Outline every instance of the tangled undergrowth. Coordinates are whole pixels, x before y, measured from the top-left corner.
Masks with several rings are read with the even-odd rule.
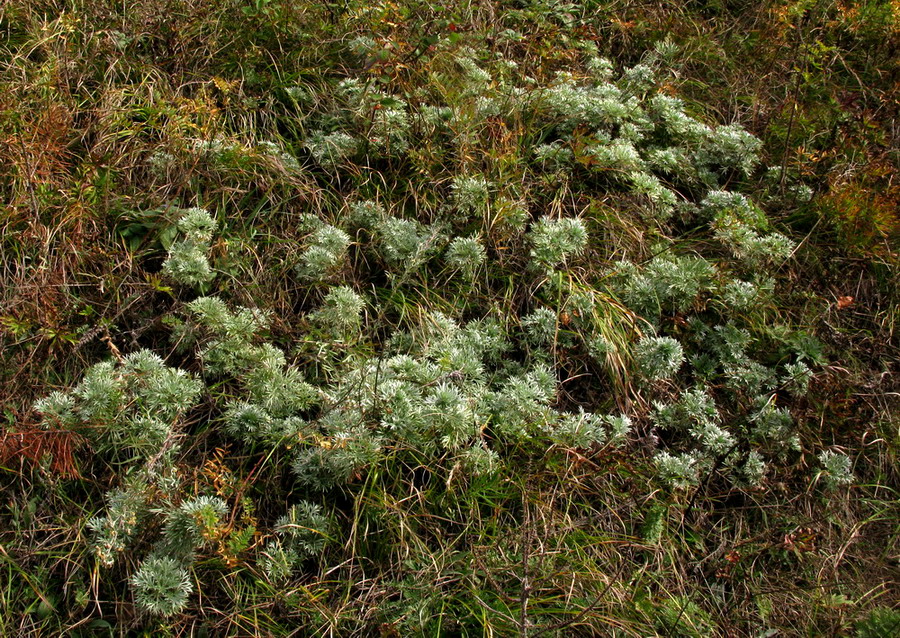
[[[382,635],[648,636],[896,635],[900,628],[898,571],[898,255],[896,97],[900,10],[892,2],[647,3],[635,2],[328,3],[156,0],[129,9],[117,3],[31,0],[2,8],[3,283],[0,304],[5,421],[0,439],[2,635]]]

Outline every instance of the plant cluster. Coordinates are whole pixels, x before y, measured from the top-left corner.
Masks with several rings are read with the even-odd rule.
[[[872,3],[703,3],[673,7],[540,0],[522,3],[319,3],[255,0],[123,9],[110,3],[74,5],[56,16],[28,3],[0,9],[1,83],[15,106],[2,121],[0,190],[8,203],[0,304],[0,369],[11,371],[0,441],[0,562],[7,564],[0,632],[43,635],[83,632],[236,635],[653,635],[894,634],[892,575],[896,443],[894,378],[895,224],[885,46],[893,13]],[[771,77],[785,90],[764,92]]]

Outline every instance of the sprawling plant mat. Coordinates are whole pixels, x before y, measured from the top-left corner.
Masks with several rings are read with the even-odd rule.
[[[900,440],[898,101],[900,10],[896,2],[555,2],[299,2],[284,0],[154,0],[130,5],[104,0],[23,0],[0,8],[0,251],[0,401],[0,634],[12,636],[895,636],[900,634],[898,455]]]

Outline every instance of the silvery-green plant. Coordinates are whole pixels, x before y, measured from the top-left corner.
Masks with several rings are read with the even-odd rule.
[[[174,557],[184,560],[193,559],[193,553],[213,538],[222,521],[228,512],[228,505],[219,497],[199,496],[185,501],[178,506],[166,512],[162,538],[154,549],[154,554],[158,556]]]
[[[424,410],[423,417],[432,424],[442,447],[452,450],[457,449],[474,438],[478,430],[474,405],[472,400],[454,384],[447,382],[442,382],[427,391],[423,399]]]
[[[263,407],[244,401],[240,401],[230,404],[223,417],[224,428],[227,434],[233,437],[250,442],[267,437],[274,425],[275,420]]]
[[[139,477],[134,477],[121,489],[114,489],[105,495],[107,506],[105,515],[92,517],[87,524],[92,534],[92,548],[100,563],[107,567],[111,567],[117,558],[133,540],[140,529],[144,519],[148,516],[147,503],[151,487]]]
[[[539,365],[524,373],[511,376],[503,382],[498,390],[488,393],[485,398],[489,409],[493,416],[494,426],[500,434],[512,440],[529,436],[529,429],[536,426],[541,427],[554,420],[553,413],[547,406],[556,395],[557,389],[557,380],[552,370],[544,365]]]
[[[656,320],[662,312],[673,310],[685,313],[696,301],[699,295],[711,287],[716,270],[714,266],[700,256],[688,256],[658,255],[642,267],[627,261],[618,262],[610,274],[610,282],[613,290],[625,303],[629,307],[648,319]]]
[[[544,347],[552,344],[556,338],[558,327],[558,318],[556,313],[548,308],[538,308],[528,315],[522,318],[521,324],[525,332],[526,339],[529,344],[538,347]]]
[[[257,149],[265,156],[279,163],[286,171],[296,172],[300,170],[300,165],[296,158],[273,142],[269,141],[263,141],[257,144]]]
[[[374,109],[370,128],[368,132],[368,140],[372,148],[384,154],[391,155],[398,155],[406,151],[409,146],[409,136],[410,122],[405,102],[395,100],[396,106]]]
[[[586,343],[589,354],[599,363],[606,363],[609,357],[617,353],[618,349],[614,343],[603,334],[593,334],[586,338]]]
[[[538,220],[529,231],[528,236],[531,246],[530,254],[535,263],[541,268],[546,269],[554,268],[569,257],[580,255],[587,248],[588,234],[583,222],[577,218],[566,218],[555,220],[545,216]]]
[[[180,237],[169,249],[167,258],[163,264],[163,272],[179,283],[192,286],[199,286],[212,280],[215,276],[209,263],[207,256],[216,227],[216,222],[205,209],[192,208],[177,211],[179,215],[176,225]]]
[[[320,506],[306,501],[301,501],[290,508],[286,514],[279,518],[275,527],[275,538],[267,544],[263,551],[261,563],[270,580],[277,582],[285,579],[305,560],[321,553],[326,546],[332,525],[330,519],[324,515]]]
[[[347,286],[338,286],[331,289],[326,296],[320,308],[310,315],[310,319],[337,338],[349,338],[359,331],[361,320],[361,315],[365,306],[364,298]]]
[[[56,429],[61,428],[79,432],[115,458],[148,458],[164,451],[167,446],[173,451],[174,428],[181,417],[197,403],[203,384],[187,372],[166,366],[161,358],[149,351],[141,350],[124,357],[120,363],[106,361],[92,366],[77,385],[68,393],[56,392],[37,402],[34,407],[41,416],[41,422],[46,427]]]
[[[490,475],[498,471],[501,461],[498,454],[493,450],[484,446],[478,445],[474,445],[462,451],[458,457],[464,471],[469,475],[474,477]]]
[[[652,417],[658,427],[676,432],[686,432],[694,443],[700,445],[705,454],[710,457],[721,457],[730,452],[737,442],[733,434],[721,426],[719,412],[713,398],[703,388],[694,388],[684,391],[675,403],[668,404],[657,402]]]
[[[140,609],[153,615],[170,616],[183,610],[187,605],[188,599],[193,590],[193,584],[187,570],[177,561],[171,558],[158,557],[145,560],[138,571],[133,574],[130,581],[134,590],[135,602]]]
[[[493,81],[491,74],[479,66],[477,62],[473,59],[476,55],[475,51],[470,49],[462,51],[463,55],[458,56],[456,60],[463,71],[463,76],[471,93],[478,94],[486,90]]]
[[[713,225],[715,237],[732,252],[735,257],[745,264],[747,268],[756,268],[785,261],[790,257],[794,250],[796,244],[782,234],[776,232],[765,234],[761,234],[748,225],[731,216],[718,216]]]
[[[765,477],[767,465],[762,455],[757,450],[751,450],[741,462],[732,464],[732,480],[738,487],[747,487],[752,488],[761,485]]]
[[[551,143],[536,146],[533,151],[535,162],[541,165],[545,170],[556,171],[570,170],[574,163],[574,153],[568,145],[561,141],[556,141]]]
[[[735,170],[747,177],[759,163],[758,155],[763,142],[738,125],[721,125],[715,128],[697,158],[707,166]]]
[[[255,309],[241,308],[234,312],[230,311],[225,303],[219,297],[201,297],[189,303],[187,307],[193,318],[206,333],[201,339],[199,354],[204,366],[205,373],[214,376],[229,375],[238,376],[277,355],[271,348],[264,347],[258,343],[258,337],[268,324],[268,318],[265,313]],[[185,338],[197,339],[196,335],[186,333]]]
[[[608,58],[599,56],[595,54],[588,56],[585,65],[587,69],[593,76],[596,81],[601,82],[608,82],[613,79],[615,69],[613,64]]]
[[[635,348],[634,355],[639,369],[644,378],[653,381],[657,381],[671,378],[677,373],[684,361],[684,353],[682,345],[676,340],[670,337],[645,337],[638,342]]]
[[[274,583],[279,583],[288,579],[301,560],[298,554],[277,541],[271,541],[265,545],[259,559],[259,563],[269,580]]]
[[[654,88],[656,81],[656,72],[653,66],[649,64],[638,64],[624,70],[622,76],[622,81],[629,93],[637,95],[645,93]]]
[[[414,270],[426,261],[435,248],[437,233],[414,220],[409,220],[388,216],[379,223],[376,228],[380,241],[380,250],[386,262],[393,268],[403,271]]]
[[[660,174],[668,176],[676,177],[685,181],[690,181],[691,170],[690,167],[690,160],[684,149],[677,147],[652,148],[643,154],[647,167]]]
[[[189,147],[192,152],[199,157],[217,167],[224,167],[245,161],[249,156],[246,148],[241,144],[235,141],[220,137],[216,137],[208,139],[196,139],[192,141]]]
[[[450,243],[445,252],[445,258],[448,264],[457,271],[461,272],[466,279],[472,279],[480,266],[486,261],[486,252],[484,247],[478,239],[474,237],[456,237]]]
[[[794,429],[794,422],[789,410],[774,405],[773,397],[761,396],[756,401],[755,412],[750,415],[750,430],[751,440],[769,450],[772,455],[783,456],[792,450],[800,451],[800,440]]]
[[[165,151],[159,150],[152,153],[148,159],[148,164],[152,173],[159,178],[166,178],[170,173],[178,164],[178,158],[174,155]]]
[[[698,482],[700,469],[697,456],[693,453],[673,454],[662,450],[654,459],[659,476],[668,486],[678,489],[683,489],[694,485]]]
[[[314,133],[306,140],[304,145],[318,164],[327,170],[334,170],[358,153],[360,146],[360,141],[352,135],[342,131],[337,131],[330,133],[319,131]]]
[[[810,383],[813,377],[813,372],[804,362],[800,361],[793,363],[789,363],[785,365],[785,371],[782,379],[782,383],[787,390],[795,397],[805,396],[808,392]]]
[[[453,178],[451,189],[455,205],[460,212],[467,214],[481,213],[486,207],[489,200],[492,184],[482,175],[461,175]]]
[[[765,213],[756,204],[743,194],[731,191],[717,190],[710,190],[699,204],[699,212],[705,219],[714,220],[720,218],[734,220],[758,230],[765,230],[768,224]]]
[[[284,93],[288,98],[296,106],[303,104],[311,100],[312,96],[309,90],[303,86],[295,85],[282,88]]]
[[[760,293],[757,287],[753,282],[738,280],[731,280],[725,286],[722,295],[722,300],[726,307],[737,312],[744,312],[752,309]]]
[[[825,483],[826,488],[831,491],[835,490],[839,487],[852,484],[854,480],[854,476],[851,469],[852,465],[850,458],[847,455],[829,450],[820,453],[818,459],[822,466],[820,474]]]
[[[298,482],[311,490],[322,491],[346,484],[352,477],[383,458],[383,453],[379,439],[370,432],[360,427],[344,430],[338,428],[361,422],[362,413],[352,410],[347,410],[342,414],[336,411],[331,414],[331,423],[319,423],[333,433],[331,437],[323,440],[320,445],[303,448],[297,452],[291,466]]]
[[[554,86],[543,91],[542,98],[543,105],[555,118],[562,133],[569,133],[581,123],[596,128],[602,128],[621,123],[639,115],[640,106],[638,101],[625,96],[621,89],[611,82],[604,82],[588,86],[579,85],[570,74],[560,73]]]
[[[286,514],[279,518],[275,527],[275,533],[302,558],[315,556],[323,551],[327,543],[332,525],[331,520],[323,512],[321,506],[305,501],[301,501],[290,508]]]
[[[350,219],[352,223],[363,228],[372,229],[387,216],[384,207],[378,202],[371,200],[361,200],[350,203]]]
[[[327,224],[322,224],[319,228],[315,229],[310,237],[306,240],[304,249],[300,257],[300,262],[297,267],[298,274],[307,279],[321,280],[334,271],[345,261],[350,238],[343,230]]]
[[[665,186],[659,178],[651,173],[644,171],[631,171],[628,176],[632,185],[632,193],[645,196],[650,202],[657,217],[664,220],[672,213],[678,201],[674,192]]]
[[[454,113],[452,108],[445,106],[426,105],[420,106],[419,115],[421,126],[428,132],[448,131],[449,125],[453,121]]]
[[[592,161],[592,165],[599,171],[609,172],[612,176],[623,179],[644,169],[644,162],[639,152],[631,141],[619,138],[614,140],[607,139],[603,136],[599,136],[597,142],[589,146],[586,150]]]
[[[622,443],[632,428],[632,420],[626,415],[613,416],[590,413],[581,408],[577,413],[561,414],[556,424],[552,425],[548,429],[551,439],[563,445],[578,448],[589,448],[593,445],[601,445],[607,443],[618,445]]]

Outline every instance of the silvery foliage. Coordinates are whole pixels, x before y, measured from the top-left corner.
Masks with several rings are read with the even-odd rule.
[[[736,443],[735,436],[722,427],[718,409],[713,398],[705,389],[697,387],[685,390],[675,403],[667,404],[656,402],[652,418],[657,427],[671,431],[687,433],[692,441],[700,446],[700,450],[704,455],[712,458],[724,456],[732,451]]]
[[[109,453],[118,459],[149,458],[173,447],[174,429],[182,415],[196,404],[203,386],[201,382],[185,371],[167,366],[160,357],[147,350],[139,350],[127,356],[120,362],[106,361],[92,366],[77,385],[69,392],[55,392],[35,403],[34,408],[41,416],[41,424],[46,428],[78,431],[94,442],[101,451]]]
[[[756,450],[751,450],[742,461],[734,461],[729,464],[732,470],[731,477],[732,482],[739,487],[750,488],[759,486],[763,481],[765,477],[767,466],[763,456]]]
[[[756,268],[784,261],[790,257],[795,247],[794,243],[781,233],[774,233],[762,234],[756,230],[732,216],[726,214],[716,218],[713,224],[716,238],[729,248],[737,259],[741,261],[748,268]]]
[[[163,532],[150,555],[131,579],[136,601],[143,610],[156,615],[172,615],[183,608],[192,589],[185,567],[194,560],[196,551],[216,538],[228,509],[224,501],[216,497],[201,496],[185,501],[178,506],[168,505],[162,509],[150,507],[150,500],[158,489],[152,489],[149,482],[138,476],[130,479],[124,489],[113,490],[106,495],[108,506],[105,516],[93,518],[87,523],[93,534],[92,547],[100,562],[107,567],[112,566],[117,558],[148,525],[148,519],[161,515]],[[162,488],[165,484],[155,471],[144,472],[147,478],[153,478]]]
[[[521,324],[525,332],[526,339],[529,344],[536,347],[545,347],[553,344],[556,339],[558,328],[558,318],[556,312],[548,308],[538,308],[528,315],[522,318]]]
[[[472,49],[467,47],[462,49],[456,58],[456,62],[462,70],[462,77],[470,92],[474,94],[481,94],[490,87],[494,80],[493,76],[487,71],[482,68],[475,59],[478,54]]]
[[[760,294],[758,287],[753,282],[738,280],[732,280],[726,284],[722,294],[722,299],[728,308],[732,309],[737,312],[744,312],[752,309]]]
[[[822,466],[820,475],[825,483],[826,489],[832,491],[842,486],[853,484],[855,478],[851,470],[852,466],[851,460],[847,455],[829,450],[819,453],[818,459]]]
[[[164,557],[150,558],[143,563],[138,571],[132,576],[130,581],[134,591],[136,605],[144,611],[153,615],[170,616],[183,610],[187,605],[188,599],[193,590],[193,584],[187,570],[176,560]]]
[[[351,223],[359,227],[371,229],[375,228],[378,223],[387,217],[386,211],[380,203],[371,200],[353,201],[349,206]]]
[[[813,372],[804,362],[800,361],[793,363],[789,363],[785,365],[785,371],[782,380],[782,384],[793,396],[798,397],[805,396],[809,389],[809,385],[813,377]]]
[[[603,363],[618,352],[617,346],[604,335],[597,333],[589,336],[586,340],[586,344],[590,356],[598,362]]]
[[[757,398],[755,410],[750,417],[750,439],[763,450],[774,456],[783,456],[791,451],[800,451],[800,446],[799,436],[794,432],[794,423],[792,415],[788,409],[775,406],[772,397],[763,395]]]
[[[449,266],[462,273],[466,279],[472,279],[486,259],[486,252],[484,247],[476,237],[456,237],[450,243],[445,252],[445,258]]]
[[[359,139],[343,131],[337,131],[329,133],[322,131],[315,131],[304,141],[304,146],[309,152],[315,161],[323,168],[329,170],[334,170],[353,157],[360,151],[361,143]]]
[[[188,304],[188,309],[197,324],[196,331],[199,335],[199,354],[204,366],[204,373],[211,377],[231,377],[237,379],[247,392],[248,401],[279,421],[275,428],[290,431],[294,425],[283,421],[317,403],[317,392],[304,379],[298,370],[287,365],[284,353],[273,345],[261,341],[260,336],[267,324],[267,315],[257,310],[240,308],[233,312],[217,297],[202,297]]]
[[[139,350],[125,357],[119,362],[102,362],[90,368],[79,383],[70,392],[56,392],[36,403],[35,407],[45,427],[79,432],[93,442],[96,450],[118,462],[136,463],[134,473],[123,487],[111,491],[106,495],[107,507],[105,515],[94,517],[87,523],[93,534],[92,544],[94,552],[102,564],[110,566],[141,529],[147,516],[146,503],[154,484],[158,490],[165,488],[166,468],[171,464],[178,449],[177,427],[184,414],[197,404],[204,384],[184,371],[166,366],[161,358],[148,350]]]
[[[664,186],[663,182],[658,177],[647,171],[631,171],[628,176],[634,194],[646,197],[651,205],[651,209],[660,218],[668,217],[676,208],[678,201],[674,191]]]
[[[375,90],[371,85],[356,78],[349,78],[340,82],[337,88],[338,103],[328,117],[340,128],[327,133],[323,130],[313,132],[305,142],[305,146],[319,165],[328,170],[334,170],[353,157],[363,152],[370,155],[389,157],[401,156],[409,148],[411,122],[407,103],[404,99]]]
[[[488,205],[492,185],[487,179],[480,175],[465,175],[455,177],[451,185],[451,189],[457,210],[466,214],[481,213]]]
[[[571,169],[575,160],[574,152],[567,144],[561,141],[556,141],[551,143],[539,145],[534,148],[534,155],[535,161],[541,165],[546,171],[567,171]]]
[[[691,324],[694,329],[693,339],[704,347],[705,354],[694,359],[695,368],[704,378],[711,379],[718,377],[727,388],[743,396],[755,396],[774,389],[776,381],[775,371],[752,359],[746,352],[755,342],[749,331],[739,327],[732,321],[711,328],[697,319]]]
[[[175,241],[169,249],[167,258],[163,264],[163,272],[179,283],[191,286],[199,286],[212,280],[214,276],[207,256],[216,227],[216,222],[205,209],[198,208],[178,210],[179,218],[176,224],[179,234],[179,239]]]
[[[320,281],[340,267],[346,259],[350,238],[346,232],[334,226],[322,222],[316,218],[312,218],[307,225],[312,227],[310,236],[304,241],[304,248],[300,256],[300,261],[296,269],[299,275],[303,278]]]
[[[684,352],[680,343],[676,340],[669,337],[645,337],[638,342],[634,350],[634,354],[639,370],[644,377],[652,382],[671,378],[677,373],[684,361]]]
[[[794,249],[794,243],[780,233],[768,232],[768,221],[764,213],[746,197],[740,194],[726,191],[710,191],[700,205],[700,213],[709,219],[715,235],[745,267],[753,269],[788,259]]]
[[[373,109],[371,117],[371,126],[367,140],[371,148],[380,154],[389,156],[398,155],[406,151],[409,145],[408,135],[410,127],[410,123],[406,103],[393,97],[388,103],[393,105]]]
[[[655,257],[642,266],[626,261],[617,262],[609,272],[608,280],[611,288],[626,305],[649,320],[657,320],[663,312],[671,311],[684,312],[691,308],[701,294],[711,288],[716,271],[715,267],[700,256],[680,256],[668,254],[663,254]]]
[[[730,417],[723,419],[711,394],[701,386],[683,391],[676,402],[656,402],[653,417],[656,426],[672,433],[681,433],[680,446],[691,454],[698,472],[720,464],[730,475],[732,482],[739,487],[751,487],[759,484],[765,476],[767,462],[772,459],[784,459],[801,448],[790,410],[777,405],[775,390],[780,387],[799,397],[807,391],[812,372],[803,361],[785,364],[783,374],[754,360],[749,354],[756,341],[749,331],[730,322],[710,327],[695,317],[688,321],[690,338],[697,343],[702,353],[691,358],[695,377],[715,386],[732,405]]]
[[[432,134],[439,132],[447,132],[454,117],[454,112],[452,108],[445,106],[437,106],[425,104],[418,108],[418,121],[423,133]]]
[[[318,310],[310,314],[311,320],[336,337],[343,338],[351,338],[360,330],[361,315],[365,306],[365,300],[348,286],[336,286],[329,291]]]
[[[92,533],[92,548],[100,563],[107,567],[111,567],[120,553],[124,551],[141,528],[148,513],[146,504],[150,494],[150,487],[145,481],[133,478],[124,489],[115,489],[105,495],[107,506],[105,515],[92,517],[88,522],[88,527]]]
[[[586,125],[599,129],[633,120],[643,115],[639,100],[633,97],[627,98],[622,90],[616,84],[606,81],[590,85],[579,85],[574,77],[570,73],[560,72],[553,86],[543,92],[542,102],[549,112],[557,119],[560,130],[564,132],[571,132],[577,125]]]
[[[485,446],[474,445],[463,450],[457,457],[464,471],[474,477],[490,475],[498,471],[501,461],[497,452]]]
[[[247,151],[243,145],[233,140],[220,137],[216,137],[208,139],[194,139],[190,145],[190,151],[212,165],[220,167],[225,167],[247,157]]]
[[[632,420],[626,415],[599,415],[585,412],[582,408],[579,412],[570,414],[563,414],[550,432],[551,439],[563,445],[576,448],[589,448],[593,445],[601,445],[608,442],[621,443],[632,428]]]
[[[388,265],[393,269],[399,272],[408,272],[416,270],[431,257],[442,235],[436,228],[426,226],[415,220],[409,220],[391,216],[387,216],[376,224],[375,230],[379,239],[380,251]]]
[[[279,518],[275,527],[275,538],[267,543],[262,553],[261,564],[269,579],[275,582],[287,579],[293,570],[305,560],[316,556],[325,550],[333,522],[322,511],[321,506],[305,501],[301,501],[290,508],[286,514]]]
[[[565,261],[567,257],[580,255],[587,248],[588,234],[583,222],[576,218],[566,218],[555,220],[545,216],[538,220],[531,228],[528,235],[531,246],[530,255],[538,267],[545,269],[551,269]]]
[[[684,103],[679,99],[660,93],[647,97],[656,86],[660,62],[667,56],[656,52],[647,62],[625,70],[619,79],[615,81],[612,65],[602,58],[590,57],[589,68],[594,71],[594,82],[581,82],[570,73],[560,72],[553,86],[543,91],[539,103],[553,119],[558,133],[564,141],[578,128],[593,130],[593,141],[583,149],[590,166],[626,184],[630,179],[634,192],[646,194],[662,213],[668,213],[676,200],[674,192],[657,179],[665,177],[685,182],[713,186],[730,171],[747,174],[757,166],[760,141],[736,125],[710,126],[686,113]]]
[[[672,454],[664,450],[655,456],[655,462],[658,473],[663,482],[672,487],[678,489],[686,488],[696,484],[699,478],[701,460],[693,453]]]
[[[178,158],[174,155],[166,151],[158,150],[152,153],[148,158],[148,164],[151,172],[158,178],[167,178],[170,172],[176,168],[178,164]]]
[[[217,530],[228,513],[228,506],[220,497],[198,496],[166,511],[162,537],[153,550],[154,556],[176,557],[184,561],[193,561],[195,551],[214,539]]]
[[[479,474],[495,471],[500,467],[500,459],[481,434],[488,428],[503,441],[517,442],[550,438],[575,445],[622,441],[631,425],[625,418],[608,419],[589,414],[561,415],[550,407],[556,395],[557,379],[550,369],[538,364],[530,368],[506,370],[500,365],[503,353],[509,348],[502,329],[494,320],[480,320],[463,326],[436,312],[407,340],[399,340],[411,347],[410,352],[364,360],[341,376],[340,382],[327,390],[321,418],[315,424],[321,434],[317,437],[307,437],[292,466],[300,482],[312,489],[324,489],[351,479],[357,472],[383,458],[383,446],[389,442],[392,449],[411,448],[427,454],[453,453],[463,467]]]

